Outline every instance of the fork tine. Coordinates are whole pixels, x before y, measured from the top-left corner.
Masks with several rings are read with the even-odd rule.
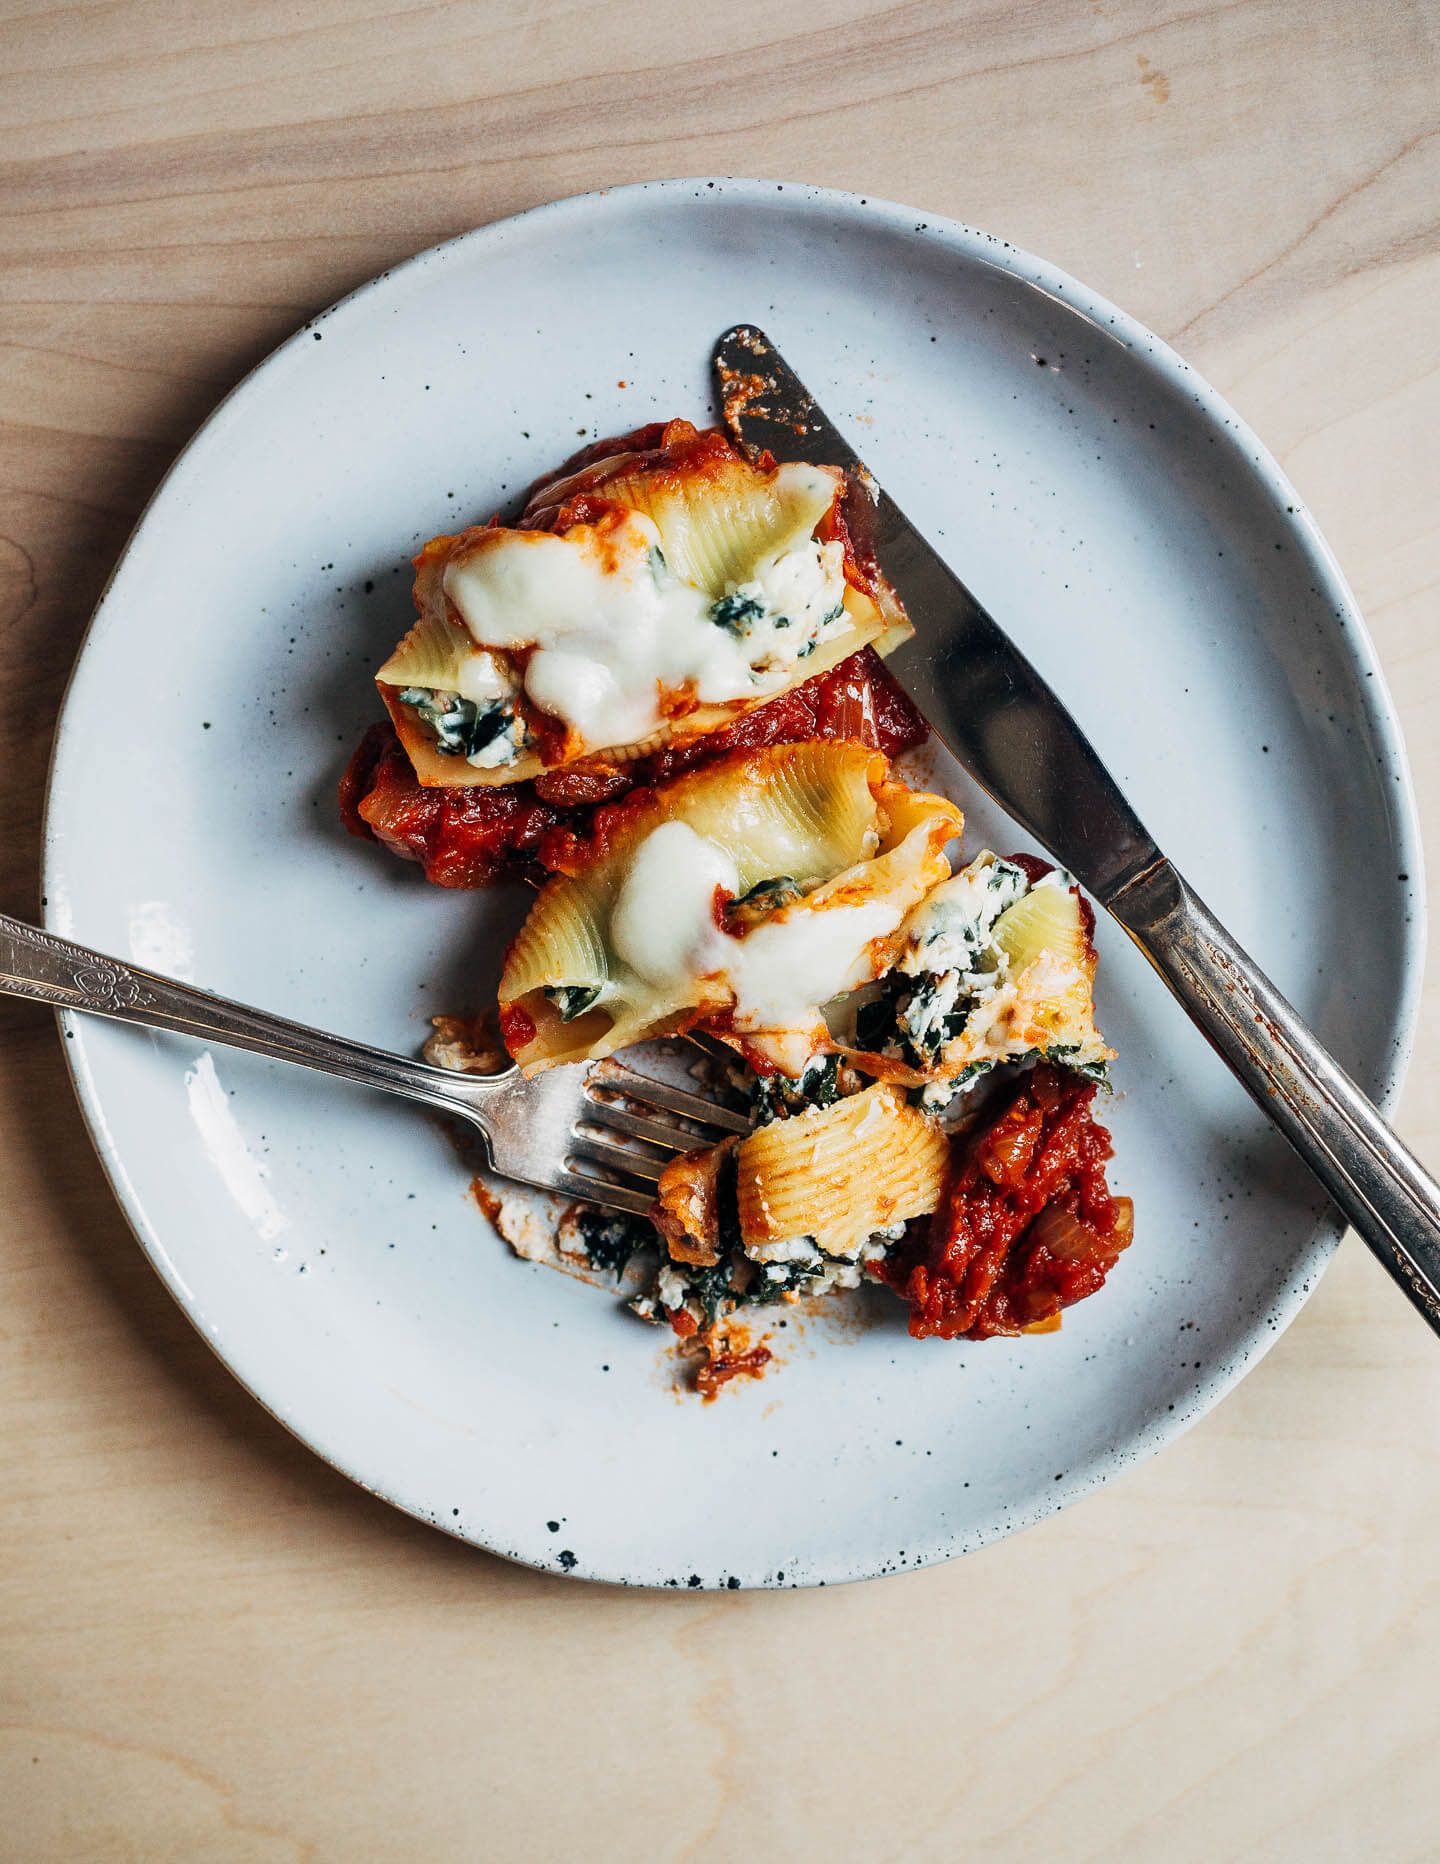
[[[658,1182],[668,1161],[650,1157],[617,1143],[612,1143],[587,1132],[579,1131],[572,1138],[569,1148],[570,1155],[591,1160],[650,1183]]]
[[[619,1209],[635,1215],[646,1216],[655,1201],[651,1194],[576,1171],[567,1171],[545,1188],[559,1191],[587,1203]]]
[[[684,1131],[672,1122],[650,1119],[632,1113],[618,1104],[592,1100],[592,1110],[585,1116],[598,1126],[614,1129],[677,1153],[699,1149],[713,1143],[712,1135]]]
[[[725,1131],[744,1134],[751,1130],[751,1119],[714,1101],[671,1086],[667,1083],[637,1073],[610,1058],[596,1064],[583,1085],[587,1096],[594,1099],[593,1088],[597,1086],[610,1088],[642,1103],[661,1108],[696,1122],[719,1127]]]

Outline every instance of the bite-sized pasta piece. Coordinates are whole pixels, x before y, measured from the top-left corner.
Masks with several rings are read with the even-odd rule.
[[[597,758],[621,763],[715,731],[872,644],[885,653],[911,632],[897,598],[876,568],[857,559],[844,518],[848,484],[838,468],[748,458],[722,433],[675,420],[587,451],[533,491],[517,526],[489,524],[432,540],[416,559],[417,622],[376,675],[380,693],[421,785],[448,787],[507,785]]]
[[[853,1095],[763,1125],[744,1138],[676,1158],[667,1166],[658,1186],[655,1219],[673,1259],[708,1267],[718,1261],[726,1223],[725,1195],[733,1197],[740,1248],[756,1262],[783,1262],[816,1254],[852,1260],[865,1241],[936,1208],[947,1176],[948,1142],[935,1121],[908,1104],[898,1089],[877,1083]]]
[[[527,1069],[606,1055],[643,1037],[702,1027],[723,1034],[748,1054],[793,1076],[831,1039],[819,1005],[885,972],[901,948],[904,916],[950,871],[943,849],[963,825],[958,809],[940,797],[913,792],[889,776],[885,758],[856,745],[811,743],[736,754],[631,799],[589,862],[546,883],[508,954],[500,985],[501,1032],[512,1055]]]
[[[879,1083],[833,1104],[765,1125],[741,1141],[737,1155],[736,1186],[741,1237],[746,1253],[763,1260],[767,1251],[796,1237],[810,1237],[827,1256],[849,1256],[872,1235],[935,1209],[947,1174],[948,1142],[934,1121],[910,1105],[895,1086]]]
[[[742,1141],[731,1136],[710,1148],[680,1155],[668,1164],[659,1182],[653,1220],[673,1260],[699,1267],[713,1267],[721,1257],[724,1194],[728,1190],[733,1196],[734,1174],[733,1157]]]

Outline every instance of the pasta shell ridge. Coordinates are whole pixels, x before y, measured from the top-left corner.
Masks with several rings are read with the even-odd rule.
[[[658,528],[665,560],[677,574],[718,597],[728,585],[749,579],[760,560],[806,542],[833,506],[842,486],[836,469],[789,463],[766,474],[741,459],[718,460],[699,473],[644,472],[607,481],[604,496],[648,515]]]
[[[1085,928],[1079,896],[1073,889],[1054,885],[1038,885],[998,917],[991,932],[993,942],[1009,957],[1013,970],[1020,970],[1045,950],[1066,961],[1093,970],[1093,955]]]
[[[611,977],[600,923],[608,903],[605,889],[597,887],[586,877],[553,879],[542,888],[508,952],[503,975],[502,999],[514,999],[548,986],[603,987]]]
[[[742,892],[769,878],[787,875],[803,888],[815,887],[855,861],[865,850],[867,838],[878,831],[879,813],[870,780],[875,755],[859,745],[815,743],[778,747],[751,760],[743,787],[723,782],[707,795],[701,808],[686,809],[685,817],[695,829],[725,846],[737,864]]]
[[[766,1125],[742,1140],[737,1157],[737,1180],[742,1236],[747,1249],[798,1236],[811,1236],[828,1254],[849,1254],[875,1232],[937,1208],[948,1168],[949,1142],[935,1123],[909,1104],[897,1089],[883,1082],[821,1110]]]
[[[430,610],[420,616],[374,677],[379,683],[397,688],[413,686],[452,691],[459,687],[464,664],[480,651],[467,631],[440,612]]]

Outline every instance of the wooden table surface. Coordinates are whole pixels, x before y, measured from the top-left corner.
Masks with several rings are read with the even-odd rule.
[[[1065,1515],[960,1563],[857,1587],[787,1595],[657,1596],[562,1583],[478,1554],[384,1507],[313,1458],[238,1388],[171,1305],[128,1232],[86,1141],[46,1012],[0,1003],[0,1851],[5,1860],[661,1860],[1150,1861],[1410,1861],[1440,1858],[1434,1763],[1440,1715],[1440,1349],[1352,1238],[1293,1328],[1238,1391],[1176,1446]],[[34,915],[45,760],[62,689],[90,609],[146,495],[216,398],[304,318],[387,265],[460,230],[569,192],[667,174],[754,173],[856,189],[976,223],[1059,262],[1172,340],[1262,434],[1315,512],[1370,622],[1405,726],[1428,834],[1440,824],[1440,651],[1433,617],[1440,566],[1440,267],[1437,0],[1050,0],[693,9],[629,0],[601,9],[347,0],[6,0],[0,21],[0,909]],[[1399,1124],[1421,1153],[1440,1160],[1440,1029],[1431,992]]]

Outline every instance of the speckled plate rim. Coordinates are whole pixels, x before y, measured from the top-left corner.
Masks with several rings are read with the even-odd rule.
[[[1397,714],[1367,627],[1336,559],[1291,482],[1257,436],[1218,393],[1155,333],[1058,267],[993,234],[908,206],[846,191],[775,180],[701,176],[639,182],[560,198],[453,237],[387,269],[305,322],[241,379],[197,429],[148,499],[108,578],[84,636],[63,698],[47,775],[42,874],[43,893],[53,897],[63,855],[55,815],[56,777],[74,726],[69,703],[79,661],[110,624],[109,596],[155,504],[221,445],[236,405],[265,370],[311,335],[315,327],[380,290],[392,278],[504,245],[521,228],[582,240],[609,202],[627,207],[645,193],[667,199],[728,197],[742,207],[770,201],[777,190],[818,209],[865,220],[891,235],[943,245],[963,260],[1009,274],[1055,298],[1105,336],[1130,350],[1141,370],[1191,398],[1240,466],[1259,483],[1337,616],[1346,652],[1358,671],[1356,707],[1371,729],[1387,775],[1392,779],[1396,842],[1411,880],[1413,907],[1405,931],[1390,1023],[1376,1034],[1380,1108],[1392,1111],[1402,1087],[1415,1039],[1426,944],[1424,865],[1413,781]],[[1233,1352],[1211,1364],[1188,1402],[1072,1467],[1040,1503],[1009,1510],[969,1533],[939,1535],[908,1563],[917,1567],[961,1556],[1050,1517],[1164,1447],[1210,1411],[1264,1356],[1300,1311],[1337,1246],[1346,1224],[1337,1212],[1321,1218],[1274,1301],[1240,1331]],[[421,1503],[392,1492],[326,1449],[234,1369],[204,1327],[159,1236],[154,1233],[109,1128],[84,1046],[84,1017],[58,1011],[62,1051],[92,1143],[130,1226],[160,1279],[200,1335],[253,1398],[311,1451],[366,1491],[446,1534],[554,1576],[555,1566],[454,1528]],[[872,1562],[836,1560],[794,1586],[847,1583],[880,1576]],[[579,1563],[565,1578],[652,1588],[679,1583],[645,1574],[595,1574]],[[723,1588],[774,1586],[773,1577],[711,1574],[703,1584]]]

